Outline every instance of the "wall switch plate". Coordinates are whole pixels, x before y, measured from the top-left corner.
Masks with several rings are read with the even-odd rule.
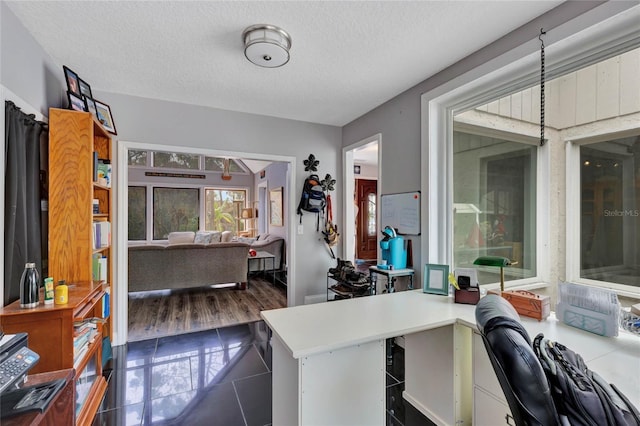
[[[303,225],[301,224],[299,224],[297,228],[297,233],[298,235],[302,235],[303,233]]]

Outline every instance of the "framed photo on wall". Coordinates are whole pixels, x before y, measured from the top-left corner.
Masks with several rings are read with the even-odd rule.
[[[79,88],[82,96],[84,96],[88,98],[93,98],[90,85],[86,82],[80,78],[78,78]]]
[[[96,109],[96,115],[98,120],[103,126],[107,131],[115,135],[117,134],[111,111],[109,106],[97,100],[94,100]]]
[[[85,96],[84,99],[86,111],[90,112],[93,116],[97,118],[97,113],[95,101],[91,98]]]
[[[86,108],[84,100],[71,91],[67,92],[69,104],[69,108],[73,110],[80,111],[86,111]]]
[[[73,93],[78,98],[82,99],[82,94],[80,88],[80,84],[78,75],[73,71],[67,67],[63,65],[63,67],[65,78],[69,92]]]
[[[269,191],[269,214],[270,222],[269,222],[271,226],[283,226],[283,200],[282,196],[283,188],[279,187],[280,188],[273,189]]]

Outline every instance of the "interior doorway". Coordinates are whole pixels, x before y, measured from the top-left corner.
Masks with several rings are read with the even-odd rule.
[[[344,259],[354,261],[357,259],[376,260],[378,256],[378,238],[380,223],[379,215],[381,174],[380,170],[381,140],[381,134],[377,134],[342,149],[343,151],[344,177],[344,230],[343,247]],[[357,181],[369,182],[365,193],[359,197],[357,186]],[[366,249],[363,251],[359,250],[358,246]],[[362,203],[366,200],[366,205]]]
[[[117,165],[125,165],[114,170],[116,174],[117,196],[117,221],[116,232],[117,236],[116,257],[117,268],[115,285],[114,324],[113,347],[126,344],[128,337],[129,310],[127,285],[128,245],[128,191],[129,179],[128,156],[129,150],[157,150],[158,146],[154,144],[123,141],[118,141],[117,148]],[[229,157],[286,164],[285,180],[287,211],[295,211],[296,200],[295,185],[292,178],[296,175],[295,157],[269,154],[251,154],[238,152],[191,148],[163,145],[163,149],[173,152],[192,154],[196,153],[210,156]],[[294,234],[296,221],[288,214],[284,219],[285,237],[285,250],[287,282],[286,291],[286,305],[290,307],[295,298],[296,287],[294,278],[295,276],[295,240],[290,237]],[[262,214],[263,219],[267,216]]]
[[[377,222],[377,180],[367,179],[356,179],[355,187],[357,212],[356,217],[356,258],[364,260],[377,260],[377,236],[378,232],[376,224]]]

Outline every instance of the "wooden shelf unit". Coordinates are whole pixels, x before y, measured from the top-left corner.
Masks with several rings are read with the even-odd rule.
[[[112,137],[90,113],[63,109],[51,108],[49,114],[49,231],[48,274],[54,281],[65,280],[69,287],[69,302],[64,305],[40,305],[33,309],[20,309],[19,301],[0,309],[0,321],[5,333],[28,332],[28,346],[40,355],[40,361],[33,369],[34,373],[73,368],[76,394],[75,416],[77,425],[90,425],[106,390],[106,382],[102,375],[102,339],[112,337],[112,325],[109,314],[97,328],[98,332],[86,351],[74,361],[74,322],[91,317],[103,317],[103,305],[108,299],[108,313],[113,312],[113,240],[108,240],[106,247],[94,247],[94,224],[98,222],[113,222],[112,189],[107,183],[97,181],[97,160],[112,161]],[[99,281],[94,275],[94,256],[106,259],[106,280]],[[94,214],[93,199],[98,199],[98,212]]]
[[[15,334],[21,332],[28,332],[28,346],[40,355],[40,360],[28,373],[33,374],[69,369],[74,369],[76,385],[81,376],[93,378],[88,394],[81,397],[76,393],[70,402],[83,407],[77,412],[76,425],[90,425],[106,389],[106,381],[102,375],[102,324],[97,325],[98,332],[93,341],[89,343],[87,352],[74,363],[74,322],[93,317],[100,317],[102,310],[102,298],[104,297],[106,284],[101,282],[80,282],[69,284],[69,302],[63,305],[45,305],[41,302],[35,309],[21,309],[19,300],[0,309],[0,325],[6,334]]]
[[[107,284],[106,291],[112,295],[113,283],[113,268],[112,243],[107,247],[94,248],[93,239],[93,222],[107,221],[113,223],[112,198],[112,189],[94,180],[95,172],[94,151],[99,160],[111,161],[112,148],[110,135],[90,113],[52,108],[49,112],[49,246],[48,268],[49,274],[54,278],[54,284],[63,279],[68,282],[93,281],[93,254],[99,254],[107,259]],[[112,336],[112,324],[109,317],[104,328],[105,336]],[[93,214],[93,199],[99,199],[99,213]],[[110,297],[110,313],[114,297]]]

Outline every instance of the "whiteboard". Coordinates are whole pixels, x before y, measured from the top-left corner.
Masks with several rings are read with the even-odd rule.
[[[381,229],[390,226],[395,229],[399,234],[420,235],[420,214],[421,194],[419,190],[414,192],[381,195]]]

